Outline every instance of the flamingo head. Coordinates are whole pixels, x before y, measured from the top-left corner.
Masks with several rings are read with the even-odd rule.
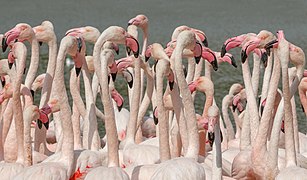
[[[237,68],[237,65],[235,60],[232,54],[228,53],[227,53],[223,56],[225,57],[221,57],[219,58],[222,62],[226,62],[230,64],[236,68]]]
[[[129,20],[128,25],[128,26],[133,25],[140,27],[143,29],[148,28],[148,19],[145,15],[141,14],[139,15],[138,15],[135,17]]]
[[[266,30],[263,30],[259,32],[257,36],[250,36],[248,41],[243,44],[241,52],[241,59],[243,64],[245,62],[247,58],[250,53],[251,52],[255,50],[253,49],[260,48],[265,48],[266,45],[273,40],[277,38],[270,32]]]
[[[214,52],[211,49],[204,47],[202,49],[202,58],[207,60],[212,66],[215,71],[219,70],[218,69],[218,66],[217,59]]]
[[[221,57],[223,57],[226,53],[227,52],[231,49],[236,47],[240,46],[245,39],[246,38],[246,34],[242,34],[242,35],[230,38],[226,40],[222,47],[221,52]]]
[[[151,45],[150,45],[146,48],[145,55],[145,62],[147,62],[151,56],[151,54],[153,46]]]
[[[2,41],[2,48],[3,52],[5,52],[8,46],[12,46],[13,43],[19,41],[21,42],[25,40],[29,40],[35,35],[33,30],[32,30],[31,26],[25,23],[19,23],[13,28],[7,32],[6,32]]]
[[[200,40],[206,48],[207,46],[208,48],[208,39],[204,32],[197,29],[191,28],[192,31],[198,36]]]
[[[42,24],[32,28],[38,41],[39,41],[40,45],[44,42],[48,42],[54,39],[55,35],[53,26],[51,22],[49,21],[46,21],[42,22]]]

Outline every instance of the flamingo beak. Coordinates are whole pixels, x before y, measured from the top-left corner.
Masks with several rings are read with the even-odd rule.
[[[206,48],[207,46],[208,48],[208,41],[206,36],[205,38],[202,42]]]
[[[171,92],[173,90],[174,84],[174,75],[172,71],[171,71],[168,76],[168,80]]]
[[[214,70],[217,71],[218,69],[218,63],[215,55],[213,53],[214,57],[214,61],[211,62],[211,64]]]
[[[139,54],[139,44],[138,42],[133,36],[129,35],[126,38],[126,49],[128,54],[130,54],[131,50],[133,53],[135,58],[138,58]]]
[[[34,97],[35,91],[31,89],[30,91],[33,99],[34,99]]]
[[[223,44],[222,48],[221,49],[221,57],[225,57],[223,56],[227,53],[226,48],[226,44]]]
[[[41,129],[42,127],[42,123],[38,118],[37,122],[38,128]]]
[[[118,73],[111,73],[112,81],[115,82],[117,74]]]
[[[4,37],[2,41],[2,51],[5,52],[8,46],[6,37]]]
[[[43,43],[43,42],[40,41],[38,42],[41,47]]]
[[[263,63],[265,68],[266,66],[267,68],[267,64],[268,56],[267,51],[266,51],[262,53],[261,56],[261,60]]]
[[[157,105],[154,109],[153,116],[155,126],[156,125],[158,124],[158,116]]]
[[[188,86],[189,89],[192,94],[196,89],[197,84],[195,83],[197,82],[194,81],[190,82],[190,84]]]
[[[14,27],[14,28],[5,33],[5,34],[2,41],[2,48],[3,52],[5,52],[9,44],[10,46],[11,42],[16,42],[18,41],[17,37],[18,38],[21,32],[21,31],[18,27]]]
[[[197,65],[198,64],[199,64],[200,61],[202,56],[202,46],[201,45],[197,40],[196,43],[194,50],[194,57]]]
[[[1,77],[1,81],[2,87],[4,87],[6,82],[5,79],[3,81]]]
[[[276,44],[277,46],[278,40],[279,39],[274,39],[276,40],[273,40],[266,44],[264,47],[268,55],[270,54],[270,49],[273,48]]]
[[[233,56],[227,56],[229,57],[231,61],[231,65],[235,67],[236,69],[237,67],[237,65],[235,60]]]
[[[11,69],[14,63],[8,62],[9,69]]]
[[[76,66],[75,69],[77,78],[78,77],[81,71],[81,67],[77,68]]]
[[[128,85],[130,89],[133,87],[133,78],[132,80],[128,82]]]

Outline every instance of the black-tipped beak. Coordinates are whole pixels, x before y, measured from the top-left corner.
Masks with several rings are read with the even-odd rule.
[[[198,64],[199,64],[200,61],[202,56],[202,46],[197,40],[196,45],[200,46],[200,52],[201,50],[200,55],[201,56],[195,57],[194,57],[197,65]]]
[[[42,123],[38,118],[37,122],[38,128],[41,129],[42,127]]]
[[[211,62],[212,68],[213,66],[214,71],[217,71],[218,69],[218,64],[216,58],[215,59],[215,60]]]
[[[75,67],[76,75],[78,77],[81,71],[81,67],[79,68]]]
[[[202,44],[203,43],[205,47],[208,47],[208,42],[207,37],[203,40]]]
[[[82,40],[79,36],[77,39],[78,52],[80,53],[82,48]]]
[[[123,105],[123,103],[119,106],[118,107],[118,108],[119,113],[122,109]]]
[[[2,41],[2,51],[5,52],[8,46],[6,40],[7,40],[5,36]]]
[[[126,47],[126,48],[127,53],[130,57],[131,51],[130,47]]]
[[[224,43],[221,50],[221,57],[225,57],[223,56],[225,55],[227,51],[226,50],[226,45]]]
[[[241,59],[242,63],[246,63],[245,62],[247,58],[246,50],[242,50],[241,53]]]
[[[26,68],[24,68],[24,70],[23,74],[27,73],[26,72]]]
[[[213,146],[214,141],[215,137],[214,132],[208,132],[208,140],[211,147]]]
[[[128,81],[128,85],[130,89],[133,87],[133,81],[132,79],[129,83]]]
[[[261,61],[263,62],[264,66],[264,67],[268,67],[267,66],[268,55],[267,52],[265,52],[261,54]]]
[[[230,57],[231,61],[231,63],[236,69],[237,67],[237,65],[235,60],[233,56]]]
[[[153,113],[154,111],[153,116],[154,120],[154,124],[157,125],[158,123],[158,117],[155,116],[155,112],[157,109],[157,107],[155,107]]]
[[[232,109],[234,113],[237,107],[236,105],[232,105]]]
[[[196,64],[200,64],[199,63],[201,59],[201,56],[197,57],[195,57]]]
[[[305,112],[303,105],[301,104],[302,111]],[[3,83],[2,85],[4,86]]]
[[[145,62],[149,62],[148,61],[150,57],[145,56]]]
[[[1,80],[2,87],[4,87],[6,82],[5,80]]]
[[[276,40],[273,40],[266,44],[264,47],[266,50],[269,49],[270,49],[274,47],[272,46],[278,42],[278,39],[274,39]]]
[[[117,74],[118,73],[111,73],[112,78],[113,82],[115,82]]]
[[[43,43],[43,42],[40,41],[38,42],[41,47]]]
[[[118,49],[114,51],[117,53],[115,54],[119,55],[119,49]]]
[[[172,81],[169,81],[170,90],[172,91],[174,86],[174,81],[170,82]]]
[[[131,24],[133,23],[128,23],[128,25],[127,26],[133,25]]]
[[[11,69],[14,63],[12,63],[8,62],[9,69]]]
[[[49,127],[49,118],[48,120],[45,124],[44,122],[43,124],[48,131]]]
[[[33,99],[34,99],[34,94],[35,94],[34,90],[31,89],[30,91]]]

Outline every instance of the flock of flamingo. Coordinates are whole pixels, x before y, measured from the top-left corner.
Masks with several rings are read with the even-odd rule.
[[[305,55],[301,48],[287,41],[283,31],[279,30],[276,34],[263,30],[257,34],[249,33],[230,38],[225,41],[220,52],[216,52],[208,48],[208,39],[203,31],[186,26],[179,26],[174,30],[169,43],[164,47],[158,43],[148,44],[148,18],[144,15],[138,15],[128,21],[127,30],[117,26],[110,26],[101,33],[97,28],[91,26],[69,29],[58,46],[53,24],[47,20],[33,28],[25,23],[20,23],[0,37],[2,50],[10,49],[7,59],[0,59],[1,90],[0,94],[1,112],[0,131],[0,179],[88,179],[138,179],[165,180],[194,179],[307,179],[307,136],[299,132],[294,98],[294,94],[298,91],[302,105],[307,111],[307,80],[304,76]],[[227,95],[223,98],[221,112],[216,105],[214,95],[215,88],[210,72],[218,70],[218,64],[224,62],[237,67],[234,57],[226,51],[240,46],[244,86],[238,83],[232,85]],[[37,76],[39,61],[39,48],[42,43],[47,43],[49,48],[49,58],[46,73]],[[64,65],[67,54],[74,60],[74,67],[70,72],[70,93],[74,102],[70,106],[64,81]],[[117,91],[114,82],[119,78],[126,79],[129,98],[129,110],[122,108],[124,99]],[[206,97],[202,115],[195,113],[194,102],[196,91],[204,93]],[[106,137],[99,137],[97,120],[102,120],[105,125]],[[30,66],[26,68],[27,48],[22,42],[29,41],[31,48]],[[121,44],[126,46],[126,57],[115,60]],[[138,29],[143,30],[143,50],[139,50]],[[80,93],[80,77],[84,82],[85,98],[84,102]],[[94,44],[92,56],[86,55],[86,44]],[[34,104],[33,97],[41,89],[39,106]],[[96,107],[96,97],[101,97],[103,111]],[[144,116],[151,104],[154,117]],[[248,62],[253,52],[253,70],[251,74]],[[182,59],[187,59],[188,66],[185,71]],[[261,66],[265,68],[262,80],[260,84]],[[233,115],[234,123],[230,119],[229,112]],[[257,91],[262,83],[261,94]],[[205,76],[200,74],[205,68]],[[295,66],[289,68],[289,62]]]

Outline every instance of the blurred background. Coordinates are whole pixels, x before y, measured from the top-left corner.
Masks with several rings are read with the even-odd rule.
[[[149,45],[157,41],[163,45],[170,41],[171,34],[176,27],[180,25],[185,25],[202,30],[206,33],[209,42],[209,46],[212,50],[219,51],[223,43],[227,38],[250,32],[258,33],[260,30],[265,29],[274,33],[280,29],[284,30],[287,40],[299,46],[304,50],[307,51],[307,1],[305,0],[233,0],[191,0],[187,1],[165,0],[83,0],[30,0],[26,1],[8,0],[1,0],[0,13],[0,33],[4,33],[13,27],[18,23],[24,22],[29,24],[33,27],[40,24],[45,20],[51,21],[54,25],[58,40],[58,44],[68,29],[89,25],[98,28],[101,32],[108,27],[112,25],[117,25],[123,27],[127,26],[128,20],[139,14],[145,14],[149,19]],[[234,56],[239,66],[236,69],[228,64],[221,64],[218,71],[212,73],[215,86],[215,98],[220,109],[222,99],[228,92],[231,85],[236,82],[243,84],[239,52],[239,48],[230,51]],[[305,132],[307,128],[306,119],[304,115],[297,95],[296,94],[297,109],[300,131]],[[38,75],[46,71],[47,57],[48,49],[46,45],[41,46],[41,61]],[[205,95],[198,93],[196,100],[196,112],[201,113],[205,99]],[[127,96],[127,89],[121,77],[115,86],[125,98]],[[69,70],[73,67],[67,66],[66,71],[66,84],[68,89]],[[124,47],[121,47],[121,53],[117,58],[123,57],[125,53]],[[93,46],[88,46],[87,50],[90,55]],[[103,109],[99,98],[98,98],[98,108]],[[123,106],[128,107],[128,98]],[[100,131],[103,135],[103,127],[100,125]],[[1,54],[1,58],[6,58],[6,54]],[[38,102],[39,95],[37,93],[36,98],[36,102]],[[250,67],[252,67],[252,61],[250,60]],[[261,71],[263,77],[263,68]]]

